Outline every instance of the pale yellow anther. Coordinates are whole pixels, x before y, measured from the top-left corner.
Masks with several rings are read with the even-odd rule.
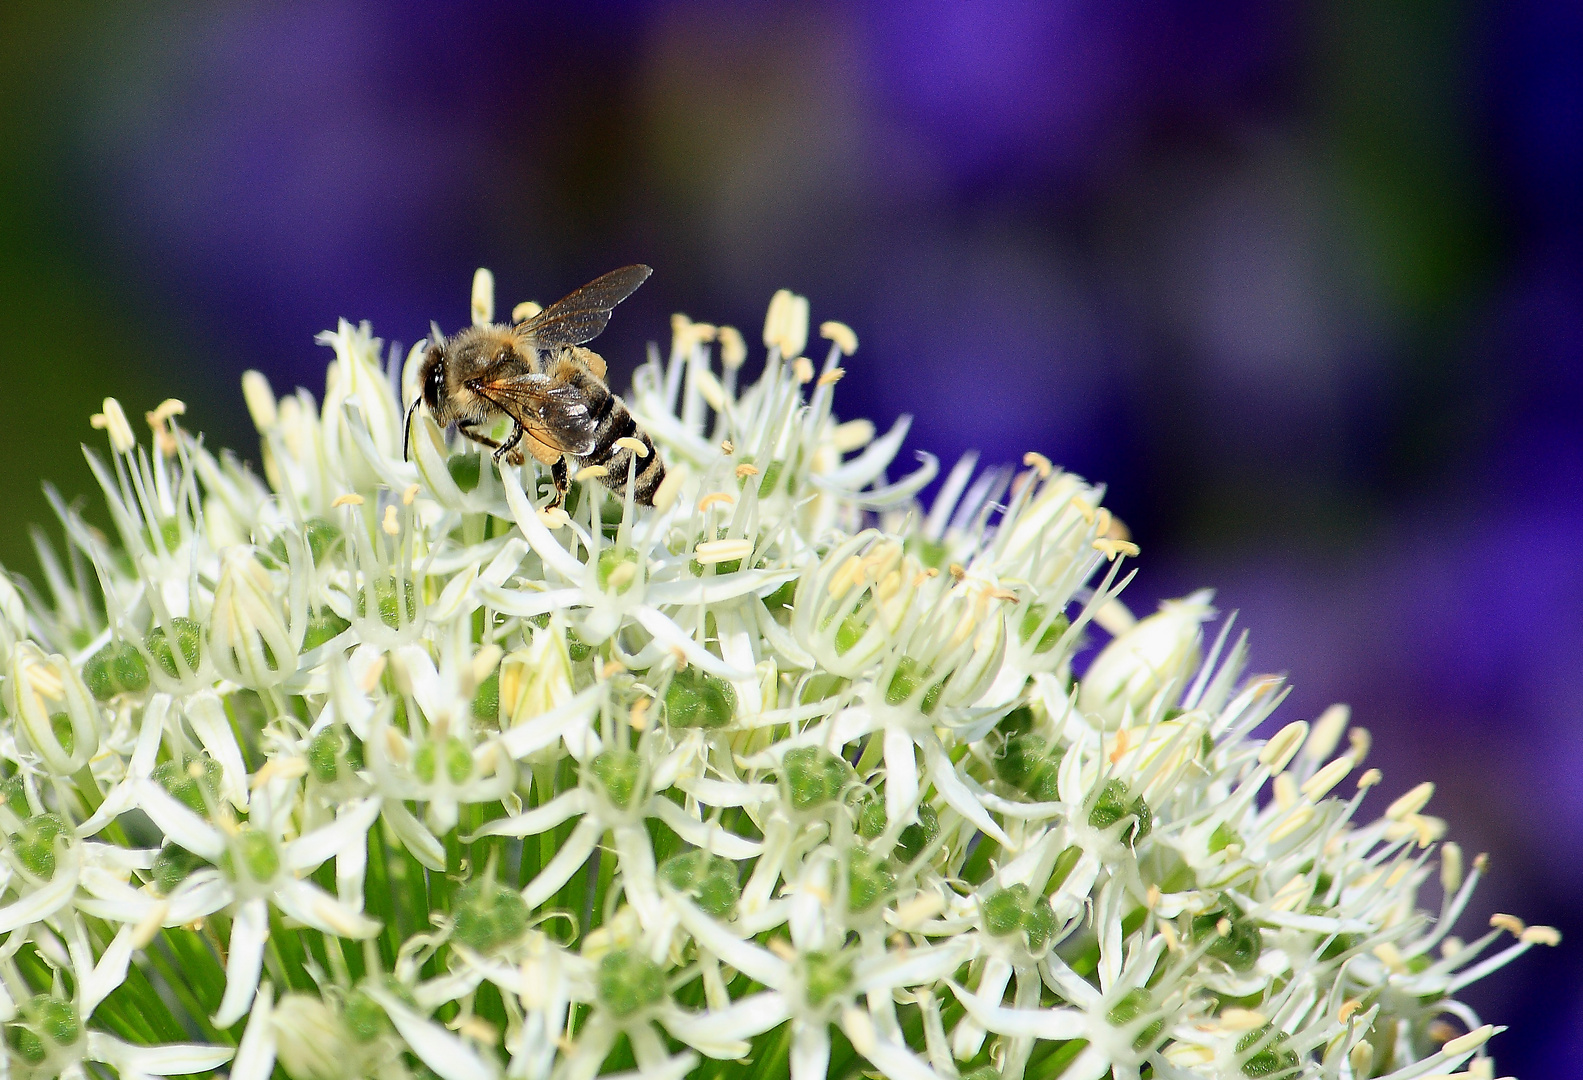
[[[862,559],[856,555],[852,555],[842,562],[831,577],[827,587],[830,596],[839,596],[843,594],[862,577]]]
[[[160,900],[153,903],[133,929],[131,943],[134,949],[141,949],[150,944],[162,927],[169,909],[168,901]]]
[[[735,467],[734,472],[737,478],[744,479],[751,476],[758,475],[759,470],[755,465],[748,463],[741,463]]]
[[[675,664],[677,672],[687,669],[689,663],[685,651],[679,646],[674,645],[670,647],[669,652]]]
[[[556,506],[537,510],[536,516],[545,527],[551,530],[557,530],[570,525],[570,518],[564,508]]]
[[[1385,884],[1389,888],[1394,888],[1402,883],[1412,870],[1412,865],[1404,861],[1397,864],[1386,878]]]
[[[600,465],[589,465],[580,469],[574,476],[574,480],[581,482],[586,480],[606,477],[610,474],[607,467]]]
[[[1215,929],[1218,936],[1223,938],[1229,936],[1233,927],[1232,922],[1227,918],[1223,917],[1216,921]]]
[[[1435,816],[1418,814],[1405,819],[1412,826],[1418,848],[1426,848],[1443,837],[1447,829],[1447,824],[1444,819]]]
[[[1239,1008],[1228,1008],[1219,1014],[1218,1019],[1221,1026],[1231,1031],[1242,1031],[1260,1029],[1269,1022],[1264,1014],[1255,1011]]]
[[[1362,764],[1366,758],[1372,745],[1372,736],[1368,729],[1360,727],[1353,727],[1347,732],[1351,755],[1358,764]]]
[[[1345,755],[1331,761],[1303,783],[1300,789],[1302,795],[1314,802],[1320,800],[1351,772],[1355,764],[1350,756]]]
[[[654,495],[654,506],[657,511],[662,513],[670,509],[674,503],[687,477],[686,469],[678,464],[668,468],[664,479]]]
[[[419,492],[420,486],[415,483],[408,486],[403,492],[401,498],[403,505],[411,506]]]
[[[1533,925],[1525,928],[1519,936],[1522,943],[1549,946],[1557,946],[1561,940],[1561,935],[1559,929],[1546,925]]]
[[[1455,894],[1461,887],[1464,875],[1463,856],[1460,846],[1453,842],[1448,842],[1440,849],[1440,881],[1443,891],[1448,895]]]
[[[765,346],[777,348],[782,358],[797,357],[806,345],[809,321],[809,304],[806,297],[796,295],[789,290],[781,289],[774,294],[767,310],[763,337]]]
[[[359,687],[366,694],[371,694],[378,685],[387,665],[387,657],[382,655],[375,658],[369,665],[359,681]]]
[[[1372,1072],[1372,1065],[1374,1053],[1372,1044],[1365,1040],[1357,1043],[1349,1053],[1349,1060],[1352,1067],[1354,1076],[1369,1076]]]
[[[845,374],[845,369],[837,367],[820,375],[817,381],[817,385],[822,386],[833,385],[841,380]]]
[[[698,509],[700,513],[705,512],[717,505],[729,506],[735,502],[735,496],[729,492],[717,491],[706,495],[698,502]]]
[[[625,436],[615,441],[615,446],[629,451],[641,459],[649,455],[649,448],[640,440],[631,436]]]
[[[1146,892],[1145,901],[1145,907],[1152,912],[1158,905],[1162,896],[1161,890],[1157,884],[1151,884],[1149,888]]]
[[[844,323],[832,320],[821,323],[819,331],[821,337],[831,341],[843,355],[848,356],[854,354],[858,347],[858,340],[854,331]]]
[[[1028,451],[1023,457],[1022,462],[1024,466],[1034,468],[1041,479],[1048,478],[1053,471],[1053,463],[1044,455],[1035,451]]]
[[[145,414],[146,421],[152,429],[159,429],[175,416],[184,415],[187,410],[186,404],[178,399],[171,398],[163,401],[153,410]]]
[[[898,592],[902,583],[902,576],[900,570],[892,570],[881,579],[875,590],[875,596],[880,600],[887,600]]]
[[[1343,704],[1334,704],[1323,712],[1314,723],[1309,737],[1303,748],[1303,754],[1306,760],[1316,763],[1326,760],[1334,751],[1350,722],[1350,707]]]
[[[1284,820],[1271,831],[1268,838],[1270,843],[1278,843],[1295,833],[1311,821],[1315,812],[1311,805],[1301,805],[1288,812]]]
[[[1338,1022],[1342,1023],[1346,1023],[1350,1017],[1360,1009],[1363,1004],[1361,1000],[1353,998],[1343,1002],[1338,1011]]]
[[[1384,816],[1391,820],[1401,820],[1411,815],[1419,813],[1429,802],[1434,792],[1434,783],[1426,781],[1416,786],[1392,802],[1386,810]]]
[[[1392,972],[1398,974],[1405,973],[1408,969],[1398,947],[1388,941],[1375,946],[1371,951],[1373,955]]]
[[[1092,524],[1095,519],[1095,509],[1084,499],[1080,496],[1074,496],[1071,499],[1071,504],[1084,519],[1087,523]]]
[[[254,370],[245,371],[241,379],[244,400],[257,429],[262,433],[266,433],[274,427],[278,421],[278,411],[276,399],[267,379],[262,373]]]
[[[713,324],[698,322],[694,322],[691,327],[693,340],[698,343],[709,343],[715,340],[718,328]]]
[[[629,714],[629,725],[634,731],[641,732],[646,730],[649,725],[649,710],[652,703],[650,698],[639,698],[631,707]]]
[[[1284,770],[1307,736],[1309,728],[1306,721],[1299,720],[1288,724],[1273,736],[1260,752],[1258,756],[1259,763],[1270,768],[1272,774],[1278,775]]]
[[[1289,809],[1297,802],[1298,791],[1295,779],[1290,773],[1284,772],[1275,777],[1272,785],[1274,802],[1278,808]]]
[[[493,273],[488,268],[478,268],[475,272],[472,283],[470,309],[473,326],[481,326],[491,323],[494,315],[495,299],[495,285]]]
[[[754,547],[753,541],[738,538],[708,541],[698,544],[694,550],[694,559],[704,565],[716,564],[727,561],[744,559],[751,555]]]
[[[487,680],[501,660],[504,654],[503,649],[497,644],[491,642],[482,645],[474,656],[469,666],[473,684],[478,685]]]
[[[799,356],[793,361],[791,369],[795,380],[800,384],[806,384],[814,379],[814,367],[810,359],[803,356]]]
[[[354,493],[347,493],[336,497],[331,504],[331,508],[338,508],[342,506],[355,506],[362,505],[365,500],[361,495]]]
[[[637,566],[635,562],[629,561],[623,561],[610,571],[606,580],[606,588],[620,592],[637,577]]]
[[[692,375],[694,384],[709,407],[718,413],[726,411],[727,397],[723,384],[706,368],[695,368]]]
[[[1137,557],[1141,550],[1138,545],[1133,542],[1105,537],[1098,537],[1092,543],[1092,547],[1106,556],[1107,560],[1112,562],[1118,557]]]
[[[380,526],[386,534],[393,537],[399,535],[401,528],[395,505],[388,505],[386,509]]]
[[[600,677],[604,679],[608,679],[627,670],[624,664],[617,660],[612,659],[604,663],[600,671]]]
[[[1377,785],[1381,782],[1383,775],[1380,770],[1371,768],[1359,777],[1357,784],[1358,790],[1365,791]]]
[[[867,419],[858,419],[845,422],[837,426],[831,434],[831,445],[842,454],[867,446],[872,441],[876,433],[875,425]]]
[[[997,600],[1014,603],[1020,603],[1020,598],[1014,593],[1006,589],[997,586],[986,589],[984,594],[986,598],[993,600]]]
[[[388,755],[393,762],[400,764],[407,760],[409,749],[406,741],[400,733],[394,728],[385,728],[385,736]]]
[[[766,946],[773,954],[784,961],[791,962],[797,960],[797,953],[788,941],[779,937],[770,939]]]
[[[129,453],[137,444],[121,404],[114,397],[108,397],[103,400],[101,413],[96,414],[90,418],[91,426],[99,430],[106,430],[110,438],[113,449],[118,453]]]
[[[1494,1033],[1494,1025],[1486,1024],[1446,1043],[1442,1047],[1442,1052],[1448,1056],[1456,1056],[1476,1049],[1488,1041]]]
[[[296,756],[291,757],[271,758],[251,776],[249,787],[257,791],[276,779],[287,780],[295,779],[307,774],[308,764],[305,758]]]
[[[1494,928],[1505,930],[1515,936],[1521,937],[1526,928],[1525,923],[1518,917],[1503,913],[1497,913],[1490,916],[1489,925]]]
[[[1168,922],[1161,922],[1158,927],[1159,933],[1167,948],[1173,954],[1181,951],[1180,939],[1173,925]]]
[[[746,359],[746,346],[741,334],[735,327],[723,325],[718,328],[716,336],[720,346],[720,354],[723,365],[728,369],[740,368]]]
[[[950,575],[954,581],[960,583],[966,575],[966,569],[960,564],[952,561],[947,568]]]
[[[511,317],[514,323],[521,323],[533,318],[541,313],[543,309],[538,303],[531,301],[524,301],[514,306],[511,313]]]
[[[727,456],[734,454],[736,447],[730,439],[726,439],[721,442],[720,447],[723,454]]]
[[[1482,874],[1487,871],[1489,859],[1488,853],[1481,853],[1476,856],[1473,864],[1476,872]]]

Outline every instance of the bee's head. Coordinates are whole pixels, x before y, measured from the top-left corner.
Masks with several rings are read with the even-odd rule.
[[[443,423],[444,410],[440,404],[445,384],[445,340],[437,326],[432,326],[430,341],[419,370],[421,393],[408,408],[405,420],[403,442],[403,459],[407,461],[412,418],[420,402],[425,403],[438,422]]]

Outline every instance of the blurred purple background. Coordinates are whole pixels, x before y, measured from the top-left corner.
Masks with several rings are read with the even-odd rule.
[[[842,415],[916,416],[911,443],[950,459],[971,446],[998,462],[1034,449],[1111,487],[1110,503],[1143,545],[1134,609],[1208,583],[1254,633],[1255,665],[1292,674],[1287,720],[1344,700],[1375,734],[1384,800],[1429,776],[1457,840],[1492,854],[1493,874],[1465,931],[1497,909],[1560,926],[1568,938],[1478,986],[1475,1004],[1512,1029],[1492,1044],[1502,1072],[1583,1077],[1583,513],[1583,5],[1535,0],[1480,7],[1395,0],[1317,4],[1157,0],[875,4],[637,2],[579,5],[159,4],[135,19],[120,7],[9,1],[0,23],[0,485],[11,508],[0,531],[0,559],[32,574],[25,523],[48,520],[38,479],[88,491],[76,445],[106,392],[142,410],[168,394],[189,400],[192,424],[248,453],[255,447],[236,384],[247,366],[320,392],[327,354],[311,338],[344,314],[402,343],[464,322],[471,269],[492,266],[503,302],[552,299],[609,268],[641,259],[657,269],[600,342],[620,384],[673,309],[757,333],[770,292],[785,285],[811,297],[815,319],[847,320],[863,340],[837,399]]]

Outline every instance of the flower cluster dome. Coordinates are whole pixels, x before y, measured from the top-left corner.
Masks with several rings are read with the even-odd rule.
[[[137,1077],[228,1070],[233,1080],[391,1078],[586,1080],[599,1074],[813,1079],[862,1071],[901,1080],[1492,1076],[1485,1043],[1496,1031],[1456,999],[1459,989],[1556,932],[1502,915],[1471,941],[1452,934],[1484,865],[1445,841],[1422,784],[1367,818],[1369,737],[1342,708],[1253,737],[1284,697],[1280,678],[1245,674],[1246,645],[1201,591],[1137,619],[1119,598],[1137,549],[1101,503],[1102,491],[1030,453],[1018,469],[957,462],[927,507],[917,494],[937,476],[932,457],[899,478],[892,469],[908,428],[836,420],[831,401],[856,335],[828,322],[823,364],[808,359],[808,301],[782,291],[769,307],[762,375],[747,385],[740,333],[676,317],[668,358],[653,350],[625,400],[669,466],[653,508],[586,482],[552,511],[548,469],[504,466],[418,412],[405,455],[402,422],[424,350],[385,359],[367,324],[320,335],[334,351],[322,404],[247,374],[243,392],[262,439],[260,475],[181,428],[174,400],[148,415],[152,438],[140,441],[114,398],[95,419],[111,449],[87,455],[107,499],[109,536],[57,497],[65,550],[40,544],[45,590],[0,576],[0,1018],[8,1076]],[[491,279],[479,275],[474,319],[493,318]],[[1086,643],[1103,644],[1078,676],[1072,659]]]

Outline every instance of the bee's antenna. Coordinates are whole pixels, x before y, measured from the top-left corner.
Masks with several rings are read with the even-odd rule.
[[[413,416],[422,399],[421,394],[416,397],[406,413],[404,427],[403,450],[403,462],[410,460],[408,455],[410,444],[410,430]]]

